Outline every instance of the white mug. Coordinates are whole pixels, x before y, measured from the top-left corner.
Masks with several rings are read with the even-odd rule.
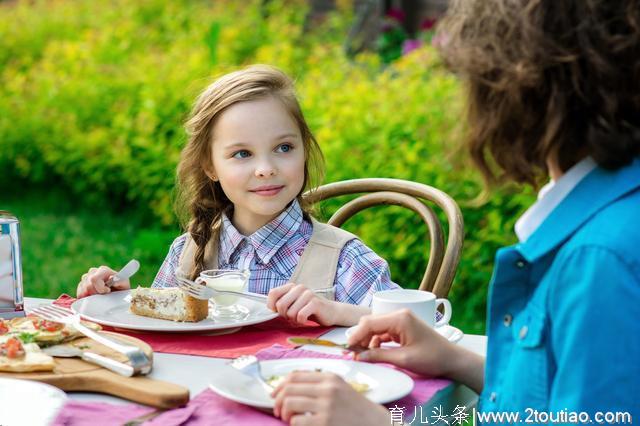
[[[409,309],[419,318],[431,327],[439,327],[447,324],[451,318],[452,310],[450,302],[446,299],[437,299],[435,294],[425,291],[410,289],[395,289],[380,291],[373,294],[372,311],[374,315],[388,313],[402,309]],[[436,309],[441,304],[445,307],[443,316],[437,323],[435,320]]]

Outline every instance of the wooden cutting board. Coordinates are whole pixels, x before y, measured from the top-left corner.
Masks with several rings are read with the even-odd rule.
[[[0,372],[0,377],[35,380],[53,385],[65,391],[77,391],[105,393],[136,402],[164,409],[171,408],[186,404],[189,400],[189,389],[172,383],[151,379],[144,376],[124,377],[94,364],[86,362],[78,358],[68,358],[54,357],[56,367],[50,372],[14,373]],[[103,345],[88,338],[81,338],[66,344],[106,356],[121,361],[127,361],[127,357]],[[133,337],[117,333],[103,331],[102,333],[127,343],[140,347],[152,361],[153,352],[150,346],[141,340]]]

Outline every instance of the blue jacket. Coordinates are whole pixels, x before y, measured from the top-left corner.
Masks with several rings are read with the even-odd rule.
[[[484,389],[480,399],[480,411],[520,412],[522,421],[535,410],[547,413],[588,413],[594,421],[597,412],[629,412],[640,423],[640,158],[636,158],[631,165],[613,172],[597,167],[575,187],[525,242],[498,250],[489,296],[488,311],[488,350],[486,362]]]

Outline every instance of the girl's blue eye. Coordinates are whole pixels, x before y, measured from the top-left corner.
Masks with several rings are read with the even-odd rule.
[[[246,150],[242,150],[235,153],[234,153],[232,157],[235,158],[241,159],[242,158],[246,158],[250,156],[250,153]]]
[[[287,152],[292,151],[290,150],[294,148],[289,144],[282,144],[278,146],[277,150],[284,153]]]

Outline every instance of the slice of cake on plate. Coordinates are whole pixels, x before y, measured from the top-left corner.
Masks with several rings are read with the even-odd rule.
[[[131,297],[130,310],[133,314],[155,318],[184,322],[198,322],[208,317],[208,300],[204,300],[196,299],[186,294],[179,288],[149,288],[139,287],[131,291]]]

